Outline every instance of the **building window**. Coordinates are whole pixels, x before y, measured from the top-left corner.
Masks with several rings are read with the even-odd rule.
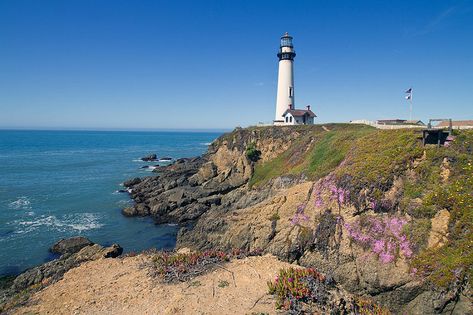
[[[286,115],[285,120],[286,124],[288,121],[288,117]]]
[[[293,120],[291,115],[290,120],[291,124],[292,123],[292,119]]]
[[[293,98],[292,97],[294,96],[294,92],[293,87],[289,87],[289,97]]]

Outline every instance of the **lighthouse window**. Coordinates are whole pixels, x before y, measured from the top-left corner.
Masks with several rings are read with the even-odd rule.
[[[293,87],[289,87],[289,97],[293,97]]]

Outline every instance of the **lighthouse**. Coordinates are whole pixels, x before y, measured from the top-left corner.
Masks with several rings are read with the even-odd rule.
[[[279,59],[278,82],[276,108],[276,113],[274,123],[276,125],[286,124],[285,123],[283,116],[286,110],[295,108],[294,97],[294,73],[293,68],[294,58],[296,55],[293,45],[293,37],[286,32],[281,38],[279,51],[277,55]]]
[[[286,32],[281,38],[279,51],[277,55],[279,59],[278,80],[276,108],[274,125],[290,125],[313,124],[316,116],[312,111],[310,105],[306,105],[306,109],[295,109],[294,86],[294,74],[293,65],[296,54],[293,45],[293,37]]]

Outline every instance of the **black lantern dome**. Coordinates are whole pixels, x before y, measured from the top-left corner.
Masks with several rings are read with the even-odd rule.
[[[281,38],[279,51],[277,55],[280,61],[281,60],[293,60],[296,55],[296,54],[293,48],[293,37],[288,34],[288,32],[286,32]]]

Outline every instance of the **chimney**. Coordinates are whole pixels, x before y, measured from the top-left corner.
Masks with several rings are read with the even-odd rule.
[[[288,105],[290,111],[291,110],[293,109],[293,105],[291,104]]]
[[[306,106],[307,110],[310,110],[311,106],[309,105]]]

